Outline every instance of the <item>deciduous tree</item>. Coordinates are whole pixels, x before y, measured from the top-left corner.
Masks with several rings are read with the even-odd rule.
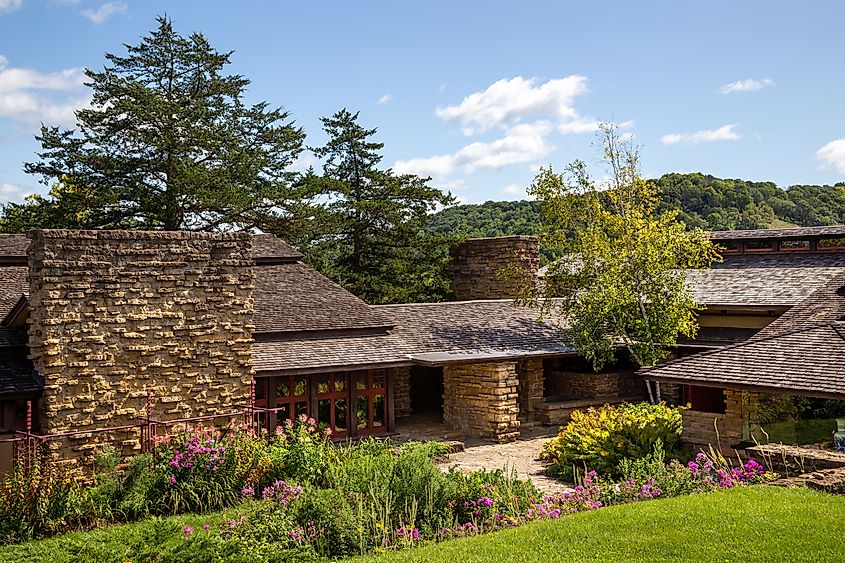
[[[686,269],[708,266],[718,256],[715,248],[701,229],[688,230],[677,219],[677,211],[657,212],[658,192],[655,186],[640,177],[638,151],[627,141],[620,139],[613,124],[604,124],[600,132],[608,178],[598,183],[591,177],[584,162],[575,160],[560,175],[550,167],[541,170],[528,192],[541,202],[543,217],[543,236],[547,245],[566,249],[567,257],[550,265],[546,278],[545,296],[553,295],[561,299],[552,301],[528,295],[528,302],[544,308],[559,308],[565,323],[565,331],[580,353],[590,360],[597,370],[613,359],[618,345],[626,348],[639,365],[653,365],[666,357],[681,335],[692,337],[697,330],[696,311],[699,307],[692,295],[686,281]]]

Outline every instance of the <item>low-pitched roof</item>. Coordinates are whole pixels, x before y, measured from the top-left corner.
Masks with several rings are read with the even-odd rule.
[[[574,350],[564,343],[560,329],[550,321],[539,321],[537,310],[514,306],[512,300],[473,301],[376,306],[372,308],[393,318],[397,326],[386,335],[267,341],[254,343],[253,356],[256,371],[266,374],[290,371],[312,371],[332,369],[405,366],[417,363],[440,365],[454,362],[487,361],[568,354]]]
[[[739,230],[721,231],[712,231],[708,234],[713,241],[741,240],[782,239],[828,236],[845,236],[845,225],[834,225],[830,226],[800,227],[759,229]]]
[[[29,359],[26,346],[27,338],[26,329],[0,327],[0,395],[23,395],[37,393],[41,391],[43,384],[35,371],[33,364]]]
[[[845,398],[845,288],[845,273],[840,272],[798,305],[790,310],[745,342],[713,351],[694,355],[642,370],[647,379],[697,385],[768,391],[776,391],[813,396]]]
[[[677,360],[643,371],[646,378],[652,380],[745,390],[777,392],[822,397],[845,398],[845,323],[838,322],[825,325],[806,327],[761,338],[752,338],[747,342]]]
[[[291,332],[366,329],[383,332],[394,324],[388,317],[380,313],[355,296],[313,269],[301,263],[291,263],[256,267],[254,296],[256,333]]]
[[[744,254],[726,255],[723,262],[708,268],[688,272],[687,281],[697,301],[707,306],[722,305],[767,306],[795,306],[845,270],[845,253],[819,252],[813,253]]]
[[[26,266],[0,266],[0,320],[16,305],[22,295],[27,294],[29,289],[27,275],[28,270]]]

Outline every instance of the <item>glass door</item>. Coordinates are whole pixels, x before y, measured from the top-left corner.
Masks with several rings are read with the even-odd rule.
[[[387,416],[386,385],[387,375],[385,370],[368,370],[357,375],[355,392],[356,400],[356,414],[357,434],[364,435],[386,432]]]
[[[331,429],[334,437],[342,438],[348,435],[349,425],[348,400],[349,394],[347,373],[330,373],[316,375],[317,407],[317,424],[324,424]]]
[[[280,376],[275,378],[275,403],[277,424],[283,422],[286,418],[292,421],[299,415],[309,415],[308,402],[309,402],[308,381],[306,376],[303,375],[295,376]]]

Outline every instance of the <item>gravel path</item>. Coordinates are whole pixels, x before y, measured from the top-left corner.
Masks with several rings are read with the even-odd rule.
[[[504,469],[508,471],[515,471],[520,479],[530,479],[539,489],[548,494],[558,493],[571,489],[567,484],[548,477],[544,474],[546,465],[538,459],[544,443],[555,436],[555,428],[538,427],[524,430],[519,440],[501,445],[487,442],[465,442],[465,451],[449,455],[440,465],[444,470],[454,467],[463,471]]]

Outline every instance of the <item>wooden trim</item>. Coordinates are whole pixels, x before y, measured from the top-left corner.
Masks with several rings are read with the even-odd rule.
[[[393,432],[395,428],[395,415],[394,392],[394,377],[395,373],[393,369],[388,369],[385,374],[386,384],[386,398],[385,396],[386,403],[385,407],[387,411],[386,423],[388,432]]]

